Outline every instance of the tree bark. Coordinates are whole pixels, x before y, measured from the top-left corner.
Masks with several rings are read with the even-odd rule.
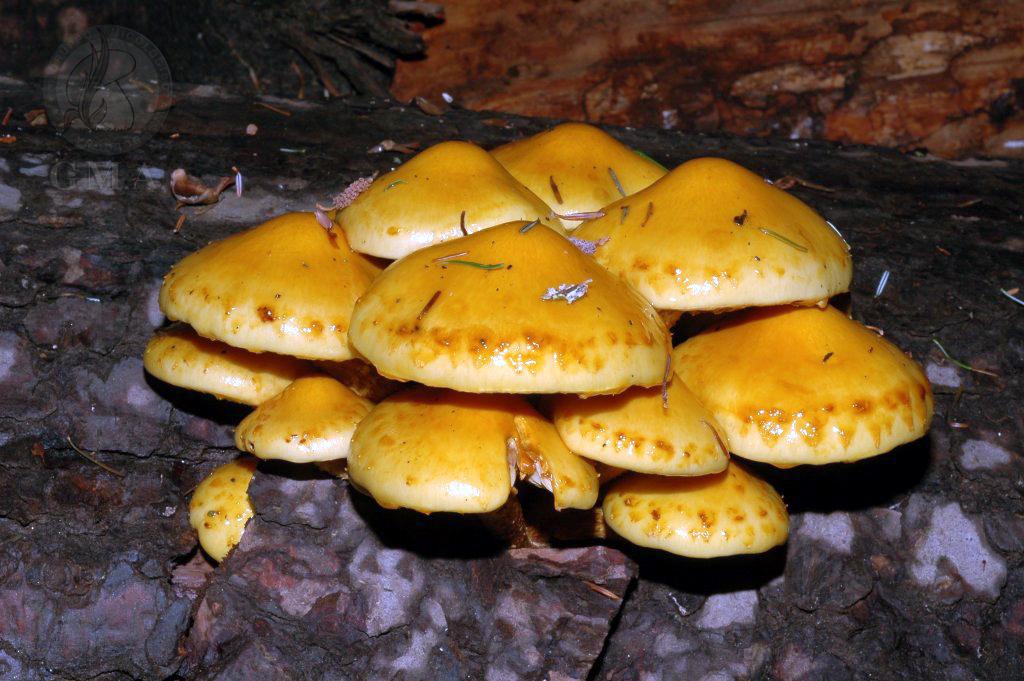
[[[910,149],[921,147],[947,158],[972,155],[1024,156],[1024,2],[998,0],[906,3],[893,1],[791,0],[721,3],[702,0],[656,3],[647,0],[560,2],[541,0],[463,0],[446,3],[447,20],[425,32],[427,58],[399,65],[393,90],[400,99],[448,92],[467,107],[632,126],[874,144]]]

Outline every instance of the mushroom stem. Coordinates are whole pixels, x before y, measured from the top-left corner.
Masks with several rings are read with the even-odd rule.
[[[504,505],[494,511],[479,516],[483,525],[495,535],[501,538],[512,548],[536,548],[550,546],[549,538],[540,528],[530,523],[526,516],[517,494],[511,494]]]
[[[682,310],[658,310],[659,315],[669,329],[673,327],[680,318],[682,314]]]
[[[550,498],[543,493],[533,494],[533,490],[525,489],[516,494],[511,495],[505,505],[495,511],[478,516],[485,527],[497,536],[505,540],[511,548],[535,548],[566,544],[592,543],[603,540],[607,535],[601,507],[585,510],[556,510],[551,506]]]

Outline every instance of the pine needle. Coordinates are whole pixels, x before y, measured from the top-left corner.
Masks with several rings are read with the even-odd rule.
[[[947,360],[959,367],[965,370],[994,377],[998,377],[998,374],[990,371],[976,368],[969,365],[951,356],[940,342],[938,339],[932,338],[933,342],[939,349]]]
[[[535,226],[540,223],[540,219],[536,219],[521,227],[519,231],[522,235],[530,231]]]
[[[119,477],[123,477],[125,473],[96,459],[95,453],[86,452],[74,443],[70,436],[66,436],[66,440],[71,448],[81,456],[95,465],[112,474]]]
[[[472,267],[485,270],[495,270],[504,267],[504,263],[486,264],[471,261],[461,260],[448,260],[447,264],[458,264]]]
[[[1000,289],[1001,293],[1011,300],[1021,305],[1024,305],[1024,300],[1017,297],[1009,291],[1004,289]]]
[[[555,199],[558,204],[562,204],[563,200],[558,186],[555,181],[552,174],[552,176],[549,176],[549,182]]]
[[[627,195],[621,183],[614,170],[609,166],[608,172],[617,190],[624,199]]]
[[[778,233],[770,229],[762,227],[758,230],[766,235],[770,236],[801,252],[807,253],[809,249],[807,247],[797,243]]]

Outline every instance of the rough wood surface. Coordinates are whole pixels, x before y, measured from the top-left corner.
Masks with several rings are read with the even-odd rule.
[[[830,140],[927,149],[950,158],[977,153],[1024,156],[1024,3],[1019,0],[926,0],[921,2],[818,0],[779,0],[722,3],[705,0],[649,1],[452,0],[446,3],[446,22],[425,31],[426,59],[399,64],[393,90],[399,97],[436,96],[446,90],[468,107],[639,126]]]
[[[9,47],[0,54],[0,73],[20,77],[39,77],[46,73],[48,62],[61,45],[72,46],[89,27],[108,25],[126,26],[143,34],[156,45],[168,61],[175,81],[216,84],[238,92],[318,99],[352,94],[385,95],[398,59],[422,56],[423,44],[419,35],[410,28],[410,24],[435,23],[443,19],[443,9],[439,4],[417,0],[292,0],[286,3],[263,0],[193,0],[183,3],[176,0],[54,0],[50,2],[12,1],[0,5],[0,33]]]
[[[188,493],[211,467],[234,456],[229,435],[241,412],[160,384],[144,376],[139,358],[148,336],[163,322],[154,301],[161,276],[175,260],[209,241],[287,209],[307,208],[355,178],[386,169],[402,158],[365,152],[384,139],[425,145],[454,136],[492,145],[544,128],[545,121],[456,110],[439,116],[367,100],[327,106],[272,100],[288,117],[241,98],[207,97],[185,88],[162,133],[139,149],[107,163],[66,146],[50,129],[11,124],[15,140],[0,151],[0,678],[370,678],[375,668],[402,678],[541,678],[546,668],[572,679],[780,678],[1019,679],[1024,673],[1024,414],[1024,309],[999,291],[1024,284],[1024,165],[1017,162],[951,164],[928,157],[817,142],[746,140],[651,130],[617,130],[615,134],[670,166],[697,155],[725,155],[772,179],[791,174],[829,189],[792,189],[839,226],[853,246],[856,270],[851,299],[855,317],[878,327],[923,363],[937,391],[937,417],[929,438],[875,460],[848,466],[774,471],[759,467],[783,492],[795,519],[789,546],[765,556],[704,563],[650,554],[610,541],[611,548],[501,555],[463,524],[378,511],[339,481],[311,478],[287,467],[266,469],[253,485],[258,514],[238,553],[212,572],[197,556],[186,513]],[[209,180],[228,174],[235,164],[248,178],[241,199],[229,192],[212,210],[191,209],[179,233],[166,178],[179,165]],[[20,113],[39,105],[36,89],[3,85],[2,100]],[[942,356],[934,338],[958,359],[997,377],[959,369]],[[68,446],[67,436],[81,449],[115,472],[92,463]],[[873,294],[884,270],[892,276],[881,297]],[[259,135],[244,135],[249,122],[259,124]],[[621,603],[587,585],[607,588]]]

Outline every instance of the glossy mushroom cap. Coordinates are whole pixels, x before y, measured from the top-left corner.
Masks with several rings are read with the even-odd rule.
[[[740,456],[781,466],[854,461],[883,453],[926,434],[932,416],[933,400],[929,383],[919,365],[891,343],[830,306],[824,309],[783,307],[748,311],[735,315],[680,344],[674,351],[675,372],[711,411],[728,436],[731,451]]]
[[[237,447],[262,459],[276,459],[299,463],[345,459],[348,455],[352,436],[356,426],[374,406],[371,402],[359,396],[335,379],[327,376],[311,376],[296,380],[275,397],[263,403],[240,423],[235,432],[235,442]]]
[[[380,177],[350,205],[338,213],[338,219],[354,249],[374,256],[397,259],[424,247],[458,238],[507,221],[541,219],[547,221],[551,210],[544,202],[512,177],[489,153],[470,143],[453,141],[438,144],[418,154],[393,171]]]
[[[349,322],[354,303],[380,271],[379,267],[350,249],[339,229],[329,232],[319,225],[312,213],[290,213],[202,248],[176,264],[166,276],[160,294],[160,307],[168,318],[189,323],[200,335],[255,352],[270,352],[310,359],[343,360],[354,357],[348,343]]]
[[[512,435],[514,413],[528,413],[529,407],[522,399],[509,396],[481,396],[421,388],[395,394],[376,405],[357,427],[348,460],[348,469],[351,481],[386,508],[410,508],[424,513],[447,511],[463,513],[485,513],[501,507],[509,496],[514,480],[507,449],[507,440]]]
[[[197,532],[202,549],[216,561],[221,562],[240,540],[247,523],[254,513],[247,491],[255,471],[256,461],[250,458],[240,458],[215,469],[197,486],[190,502],[190,524]]]
[[[788,534],[788,515],[782,499],[772,487],[731,462],[725,471],[701,477],[668,477],[631,474],[615,480],[610,486],[603,503],[604,521],[617,533],[631,543],[693,558],[707,558],[764,552],[785,542]]]
[[[712,415],[685,386],[677,377],[668,384],[668,409],[664,407],[661,388],[632,388],[618,395],[593,397],[585,399],[570,395],[558,396],[552,400],[552,420],[563,440],[574,453],[609,465],[628,470],[667,476],[690,476],[716,473],[725,469],[728,459],[725,436]]]
[[[393,395],[374,407],[357,427],[348,461],[348,471],[352,482],[386,508],[404,507],[424,512],[486,513],[500,508],[507,501],[518,471],[522,478],[553,493],[556,508],[591,508],[597,500],[598,476],[592,465],[568,451],[552,427],[523,398],[507,395],[477,395],[430,388],[417,388]]]
[[[519,222],[498,226],[449,243],[428,247],[395,263],[384,272],[356,305],[350,334],[353,345],[385,376],[468,392],[529,393],[615,393],[633,385],[660,385],[669,351],[668,331],[652,307],[627,285],[586,256],[562,236],[540,224],[522,233],[527,223]],[[572,303],[549,294],[562,284],[577,287]]]
[[[213,395],[219,398],[250,405],[257,405],[278,394],[297,378],[313,371],[309,363],[292,357],[267,353],[254,353],[201,337],[186,325],[175,325],[156,334],[148,343],[143,358],[145,370],[155,377],[172,385]]]
[[[620,188],[628,196],[645,188],[666,174],[667,170],[652,160],[631,149],[597,127],[580,123],[565,123],[525,139],[506,144],[490,152],[509,173],[560,214],[594,212],[621,198]],[[580,222],[564,220],[563,225],[568,229],[575,229]]]
[[[852,274],[852,262],[847,245],[833,227],[803,202],[766,182],[763,178],[728,160],[703,157],[683,164],[646,189],[603,208],[606,216],[581,225],[575,235],[591,240],[608,239],[594,254],[598,262],[625,278],[659,310],[709,311],[793,303],[810,304],[825,302],[830,296],[848,290]]]

